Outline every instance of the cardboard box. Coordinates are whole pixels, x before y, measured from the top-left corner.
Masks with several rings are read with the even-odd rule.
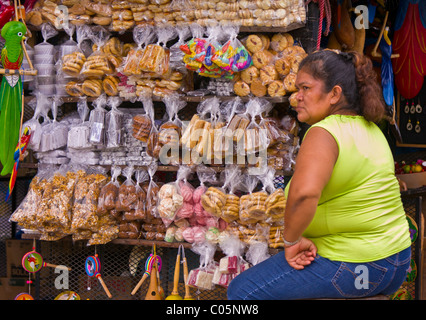
[[[21,293],[28,293],[28,289],[29,289],[27,282],[26,284],[26,279],[20,278],[0,278],[0,300],[14,300],[17,295]]]
[[[32,250],[33,246],[33,240],[6,240],[6,252],[7,274],[7,278],[28,278],[28,272],[25,271],[22,266],[22,259],[24,255],[28,252]]]

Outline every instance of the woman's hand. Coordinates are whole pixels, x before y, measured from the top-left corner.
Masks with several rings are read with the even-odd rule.
[[[285,253],[285,257],[289,265],[298,270],[300,270],[311,263],[315,259],[317,251],[317,248],[314,243],[310,240],[306,238],[302,237],[299,242],[292,246],[284,248]]]

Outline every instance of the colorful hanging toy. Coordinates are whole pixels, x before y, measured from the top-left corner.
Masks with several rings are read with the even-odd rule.
[[[29,142],[31,135],[31,131],[29,127],[25,127],[19,143],[16,148],[14,153],[14,157],[15,163],[11,175],[7,192],[6,196],[6,200],[7,202],[9,198],[13,191],[16,180],[18,169],[19,163],[22,157],[22,156],[25,152]]]
[[[15,155],[16,147],[21,151],[20,142],[20,137],[23,119],[24,93],[21,75],[36,75],[37,71],[33,67],[25,47],[24,41],[26,38],[27,28],[24,21],[25,10],[23,10],[19,0],[14,0],[14,6],[15,20],[6,22],[1,29],[1,36],[5,39],[5,44],[1,52],[1,62],[3,67],[0,71],[3,76],[0,87],[0,161],[2,168],[0,175],[4,175],[11,174],[14,170],[16,162]],[[28,62],[31,70],[22,70],[21,67],[24,54]],[[13,191],[9,188],[9,194]],[[9,13],[13,10],[8,9]]]
[[[97,278],[101,284],[105,292],[109,298],[113,298],[108,288],[102,278],[100,273],[101,269],[101,264],[97,254],[93,255],[95,256],[90,256],[86,259],[85,266],[85,270],[88,276]]]
[[[161,271],[162,262],[161,257],[152,253],[151,253],[149,257],[147,259],[145,263],[145,271],[141,279],[132,291],[130,295],[135,295],[144,282],[151,274],[154,263],[156,260],[158,267],[158,271]]]
[[[44,267],[58,268],[59,269],[66,270],[70,271],[72,269],[65,266],[51,264],[44,261],[43,258],[40,253],[36,252],[34,247],[33,246],[33,250],[25,254],[22,259],[22,266],[24,270],[30,273],[35,273],[39,271]]]

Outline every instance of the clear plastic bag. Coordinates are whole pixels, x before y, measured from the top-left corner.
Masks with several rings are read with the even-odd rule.
[[[99,215],[103,215],[109,213],[110,211],[115,209],[120,185],[117,179],[121,173],[121,168],[117,166],[112,166],[111,171],[111,180],[101,189],[98,200],[97,212]]]
[[[220,259],[218,268],[215,271],[213,279],[213,284],[221,286],[227,288],[232,280],[239,274],[249,268],[249,265],[242,257],[245,246],[245,244],[237,238],[232,236],[228,236],[219,245],[225,255],[226,256]]]
[[[106,112],[105,107],[107,103],[107,95],[103,94],[93,101],[94,109],[90,113],[89,121],[90,131],[90,135],[89,142],[95,145],[100,146],[104,146],[105,142],[105,118]]]
[[[156,44],[148,44],[145,49],[139,63],[139,66],[142,71],[147,72],[153,73],[160,76],[166,74],[169,70],[170,50],[166,46],[168,40],[174,38],[174,27],[164,26],[162,27],[158,27],[156,30],[158,40]]]
[[[27,127],[31,130],[31,135],[30,140],[28,144],[28,148],[36,152],[40,150],[40,146],[42,133],[42,127],[40,123],[40,118],[43,114],[47,114],[47,112],[43,112],[49,104],[48,98],[39,92],[35,92],[36,98],[32,100],[29,105],[33,107],[34,105],[34,113],[32,118],[24,123],[22,127],[24,128]]]
[[[135,115],[132,120],[132,136],[136,139],[141,141],[147,143],[152,131],[155,126],[153,119],[154,119],[154,112],[152,98],[149,96],[141,96],[138,100],[142,102],[144,109],[144,113]],[[153,153],[148,147],[148,153],[151,157]]]
[[[100,221],[97,212],[97,208],[99,195],[102,188],[108,181],[105,168],[90,166],[92,167],[82,167],[82,169],[77,171],[78,175],[78,180],[76,186],[75,185],[73,208],[72,210],[73,214],[71,228],[73,240],[90,239],[92,234],[99,231],[100,225]]]
[[[191,219],[194,215],[194,205],[193,198],[194,188],[188,181],[189,176],[192,172],[191,168],[187,166],[180,166],[178,171],[176,180],[179,191],[183,199],[182,207],[177,210],[175,219]]]
[[[126,75],[135,75],[137,76],[142,74],[142,71],[140,67],[140,63],[146,47],[146,45],[152,41],[155,35],[154,28],[148,25],[139,25],[134,28],[133,33],[133,38],[138,47],[136,47],[131,49],[127,55],[120,70]]]
[[[192,251],[201,256],[200,257],[200,267],[190,270],[187,280],[186,284],[191,287],[203,290],[212,290],[216,287],[213,283],[213,277],[215,269],[218,267],[218,263],[214,261],[214,255],[216,250],[216,246],[212,244],[207,242],[193,244]]]
[[[214,183],[216,180],[216,172],[211,168],[207,167],[203,165],[198,165],[196,169],[198,180],[200,181],[200,185],[194,190],[193,195],[193,205],[194,213],[193,217],[188,220],[192,226],[196,225],[207,226],[218,226],[217,221],[217,217],[213,216],[204,209],[200,199],[204,195],[208,188],[206,184],[210,183]]]
[[[68,133],[67,146],[72,149],[91,149],[94,147],[90,141],[90,131],[89,122],[86,122],[87,116],[89,113],[89,108],[87,104],[87,97],[80,97],[77,103],[77,110],[81,120],[81,123],[71,126]]]
[[[182,123],[178,117],[178,113],[186,104],[186,102],[181,100],[177,94],[169,95],[163,98],[164,103],[166,108],[166,112],[168,116],[168,120],[161,125],[158,130],[158,142],[161,148],[159,154],[159,160],[164,165],[179,165],[180,161],[180,156],[179,149],[181,134]]]
[[[53,118],[52,122],[42,128],[42,133],[40,145],[40,151],[43,152],[59,149],[64,147],[67,145],[68,131],[68,127],[62,123],[56,120],[58,111],[58,107],[63,104],[63,100],[58,97],[54,97],[52,103],[51,109]]]
[[[266,210],[265,201],[268,195],[265,191],[254,192],[259,182],[258,177],[253,175],[246,175],[245,180],[245,185],[248,193],[240,197],[240,208],[239,212],[240,222],[245,225],[253,224],[258,222],[263,221],[267,218],[266,214]]]
[[[99,79],[106,75],[113,74],[113,69],[109,61],[107,55],[101,50],[110,37],[110,33],[106,29],[101,26],[95,26],[90,29],[89,37],[95,45],[96,49],[90,56],[88,56],[81,69],[81,73],[84,77],[92,79]]]
[[[225,176],[225,180],[223,188],[229,192],[226,195],[226,201],[222,209],[221,218],[228,223],[239,219],[240,197],[235,194],[242,181],[242,177],[241,170],[237,165],[228,165],[225,169],[224,174]]]
[[[105,117],[106,129],[106,148],[109,149],[119,148],[123,146],[124,142],[123,125],[123,121],[124,113],[118,110],[118,107],[122,102],[121,98],[117,97],[109,97],[108,100],[107,105],[109,105],[111,109],[108,113],[107,112]]]
[[[179,191],[179,187],[176,182],[171,182],[163,185],[160,189],[158,195],[158,202],[157,211],[162,219],[165,226],[168,227],[174,220],[178,211],[183,205],[183,198]]]
[[[117,211],[130,212],[134,210],[137,199],[136,191],[136,187],[134,181],[132,180],[132,176],[134,172],[134,167],[131,166],[124,168],[123,173],[127,179],[120,185],[117,199],[115,207]]]

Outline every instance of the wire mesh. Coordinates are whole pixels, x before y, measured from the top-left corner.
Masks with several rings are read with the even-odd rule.
[[[144,274],[146,260],[152,252],[152,247],[116,244],[112,243],[100,246],[86,246],[84,242],[61,241],[51,242],[37,240],[37,247],[45,262],[57,265],[64,265],[72,269],[68,273],[62,270],[55,274],[55,268],[43,268],[39,273],[39,279],[34,279],[36,288],[34,294],[35,299],[44,300],[52,300],[64,291],[76,291],[82,300],[110,300],[96,277],[89,277],[85,271],[85,262],[87,257],[97,254],[101,263],[101,276],[112,296],[111,300],[143,300],[147,294],[150,278],[146,280],[135,294],[130,294]],[[173,291],[173,283],[174,269],[177,252],[177,248],[169,248],[157,247],[156,250],[162,261],[159,277],[164,296],[168,296]],[[198,291],[191,288],[191,294],[194,298],[202,300],[226,300],[226,288],[217,287],[213,290]],[[199,267],[199,256],[187,248],[185,252],[188,262],[188,270]],[[182,298],[185,292],[183,274],[183,268],[181,265],[178,290]]]

